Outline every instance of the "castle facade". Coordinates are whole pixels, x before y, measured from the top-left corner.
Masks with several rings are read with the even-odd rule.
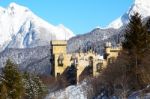
[[[74,75],[77,82],[82,79],[86,76],[98,76],[105,67],[106,69],[107,64],[111,63],[116,59],[118,55],[120,50],[121,50],[121,47],[117,47],[113,48],[111,45],[111,43],[106,43],[105,47],[105,51],[104,58],[103,58],[99,55],[93,51],[91,50],[85,53],[81,52],[75,53],[67,53],[67,41],[63,40],[54,40],[52,41],[51,42],[51,53],[52,57],[51,59],[52,75],[57,78],[59,76],[65,73],[67,73],[65,72],[71,69],[68,69],[72,66],[74,66],[75,70],[75,74]]]

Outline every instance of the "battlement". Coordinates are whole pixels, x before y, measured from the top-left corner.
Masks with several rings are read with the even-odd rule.
[[[67,45],[67,41],[65,40],[52,40],[51,43],[52,47],[53,45],[55,46],[59,45],[57,46],[61,45],[65,45],[63,46]]]
[[[105,52],[108,54],[116,52],[118,53],[122,48],[120,44],[116,45],[117,46],[112,46],[111,42],[106,42],[105,45]]]
[[[121,50],[121,47],[111,47],[110,50],[110,52],[117,52]]]

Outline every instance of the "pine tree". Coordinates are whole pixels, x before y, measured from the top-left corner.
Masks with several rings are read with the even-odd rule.
[[[147,33],[145,29],[142,24],[141,16],[137,13],[136,12],[133,16],[132,15],[129,23],[127,27],[126,28],[124,38],[125,36],[125,40],[123,42],[123,48],[127,50],[132,54],[135,54],[139,56],[139,57],[143,54],[145,50],[144,50],[146,46],[145,45],[145,41],[146,33]]]
[[[3,76],[4,79],[6,79],[2,81],[2,84],[3,88],[7,90],[8,97],[6,98],[15,99],[21,99],[23,92],[23,85],[21,75],[17,68],[17,65],[13,63],[13,62],[8,59],[6,63],[6,65],[3,70],[2,72]],[[5,91],[4,89],[3,91]]]
[[[39,99],[43,99],[45,97],[43,97],[47,92],[47,88],[46,87],[42,82],[38,76],[35,76],[33,79],[33,80],[35,83],[37,91],[37,95]]]
[[[129,23],[126,28],[124,38],[125,36],[125,40],[122,42],[123,48],[124,50],[128,52],[129,59],[130,59],[129,69],[131,76],[132,74],[131,79],[132,79],[136,78],[135,83],[135,88],[140,88],[142,87],[140,71],[141,60],[144,56],[145,52],[148,50],[147,47],[147,46],[149,42],[149,38],[147,38],[147,29],[142,23],[141,16],[137,13],[135,13],[131,18]],[[137,86],[136,84],[137,82]]]
[[[34,88],[34,86],[35,88],[34,83],[30,75],[28,74],[30,73],[24,73],[23,78],[24,87],[25,91],[25,97],[29,99],[35,99],[35,93]]]
[[[31,99],[43,99],[43,98],[47,92],[47,88],[46,87],[39,78],[38,76],[32,74],[26,73],[24,73],[24,80],[23,80],[25,87],[24,85],[26,98]]]

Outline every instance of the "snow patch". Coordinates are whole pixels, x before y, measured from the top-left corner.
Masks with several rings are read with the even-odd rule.
[[[135,13],[137,12],[143,17],[141,18],[145,18],[149,16],[150,16],[150,0],[135,0],[134,4],[129,8],[129,11],[128,11],[122,16],[118,18],[109,24],[107,28],[112,28],[117,29],[126,24],[129,22],[129,17]]]
[[[86,82],[82,82],[84,83],[74,86],[73,85],[66,88],[66,89],[58,91],[54,93],[50,93],[45,99],[87,99],[87,92],[86,91],[90,89],[90,87],[89,85],[88,87]]]

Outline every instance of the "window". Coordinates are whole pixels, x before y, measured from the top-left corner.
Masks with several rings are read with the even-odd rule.
[[[89,66],[93,67],[93,57],[91,55],[88,60],[89,62]]]
[[[96,69],[96,71],[100,73],[102,71],[102,67],[103,63],[98,63],[96,66],[97,71]]]
[[[108,63],[111,64],[115,62],[115,57],[112,57],[108,59]]]
[[[58,66],[63,66],[63,62],[64,58],[62,53],[58,58]]]
[[[106,58],[110,55],[107,53],[104,54],[104,59],[108,59]]]
[[[74,53],[71,57],[71,59],[70,59],[73,63],[73,64],[77,65],[78,63],[78,59]]]
[[[63,66],[63,60],[58,59],[58,66]]]
[[[57,77],[61,76],[60,75],[60,73],[57,73]]]

